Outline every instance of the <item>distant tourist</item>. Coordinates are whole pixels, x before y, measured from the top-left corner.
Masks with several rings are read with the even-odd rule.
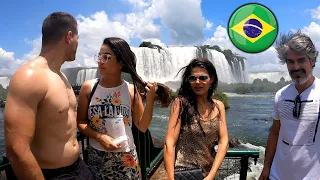
[[[156,82],[144,82],[139,76],[136,71],[136,58],[127,42],[119,38],[105,38],[96,59],[102,79],[86,80],[81,88],[79,98],[77,121],[79,130],[85,135],[89,137],[88,154],[88,165],[94,176],[94,180],[115,179],[141,179],[141,171],[132,132],[132,128],[133,122],[141,132],[146,132],[151,122],[152,118],[153,108],[157,93],[164,106],[168,106],[171,99],[171,89]],[[122,78],[121,72],[130,73],[133,84],[131,84]],[[146,93],[146,106],[143,105],[142,98],[139,92],[139,87],[145,89]]]
[[[60,70],[62,65],[65,61],[75,61],[78,42],[78,29],[77,22],[70,14],[63,12],[56,12],[47,16],[42,25],[42,48],[39,56],[24,65],[15,72],[10,82],[4,115],[4,122],[6,154],[8,158],[16,176],[20,179],[48,180],[53,179],[88,180],[92,179],[91,173],[83,161],[79,156],[79,147],[76,135],[77,128],[76,115],[76,97],[66,77]]]
[[[313,76],[312,72],[315,65],[318,54],[314,44],[308,36],[298,31],[296,33],[282,34],[276,45],[276,49],[281,63],[286,64],[289,73],[293,82],[279,90],[275,96],[275,102],[273,116],[274,121],[269,136],[267,143],[264,167],[259,180],[264,180],[268,179],[275,180],[281,180],[285,179],[292,180],[316,180],[320,179],[320,131],[319,127],[320,115],[320,80]]]
[[[170,180],[176,179],[179,176],[190,173],[200,178],[203,177],[206,179],[214,179],[219,168],[224,158],[228,148],[228,136],[225,111],[225,106],[221,101],[212,99],[212,96],[216,89],[218,84],[218,78],[215,67],[208,59],[193,59],[190,64],[180,70],[185,69],[182,78],[182,83],[178,93],[178,97],[174,101],[171,108],[164,148],[164,159],[167,175]],[[218,150],[216,153],[215,146],[217,140],[218,142]]]

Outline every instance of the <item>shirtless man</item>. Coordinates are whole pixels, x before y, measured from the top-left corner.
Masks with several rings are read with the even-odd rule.
[[[81,158],[79,158],[79,145],[76,136],[77,125],[76,122],[76,98],[72,89],[66,77],[60,70],[62,64],[66,61],[74,61],[78,44],[78,37],[77,22],[70,14],[62,12],[56,12],[51,14],[44,20],[42,28],[42,48],[39,56],[24,65],[16,71],[10,82],[4,117],[6,154],[16,175],[20,179],[29,179],[36,180],[51,179],[55,178],[60,179],[81,179],[85,180],[92,179],[91,173]]]

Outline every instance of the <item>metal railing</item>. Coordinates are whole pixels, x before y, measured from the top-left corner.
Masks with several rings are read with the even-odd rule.
[[[247,178],[247,174],[249,163],[249,159],[252,158],[256,163],[259,156],[259,151],[255,150],[235,150],[229,149],[223,162],[217,174],[216,180],[223,179],[228,176],[238,174],[240,180],[244,180]],[[153,153],[149,151],[149,157],[144,157],[144,161],[139,158],[143,176],[143,179],[150,179],[158,169],[163,161],[163,151],[162,147],[153,147],[159,152],[155,157],[150,156]],[[5,171],[7,179],[15,179],[15,177],[8,160],[4,154],[0,159],[0,172]],[[77,135],[78,142],[79,140],[81,144],[81,147],[85,147],[85,137],[79,133]],[[146,153],[143,151],[148,149],[154,152],[154,149],[147,148],[143,148],[144,150],[140,149],[140,154]],[[84,151],[84,148],[82,148],[82,155]]]
[[[141,167],[141,171],[143,180],[151,178],[157,170],[163,161],[163,147],[158,147],[153,144],[152,137],[148,129],[145,133],[138,130],[133,122],[133,126],[132,128],[134,139],[136,146],[139,159],[139,163]],[[249,163],[249,158],[253,158],[256,164],[259,155],[259,151],[241,150],[235,150],[229,149],[223,162],[217,174],[216,179],[222,179],[230,175],[239,174],[240,180],[244,180],[247,178],[247,174]],[[3,172],[5,172],[7,179],[14,180],[16,179],[8,160],[5,155],[0,156],[0,180]],[[84,153],[86,145],[85,140],[87,138],[78,132],[77,137],[78,141],[80,141],[82,149],[82,156]],[[77,96],[79,93],[81,87],[80,83],[72,85],[74,91]]]
[[[255,150],[235,150],[229,149],[231,150],[228,150],[226,155],[220,168],[216,175],[215,180],[218,180],[223,179],[227,177],[235,177],[239,176],[239,180],[246,180],[247,178],[247,174],[249,163],[249,159],[252,158],[256,164],[257,161],[259,157],[259,151]],[[150,164],[150,166],[146,168],[146,173],[147,179],[151,178],[157,170],[162,162],[163,162],[163,149],[154,159]]]

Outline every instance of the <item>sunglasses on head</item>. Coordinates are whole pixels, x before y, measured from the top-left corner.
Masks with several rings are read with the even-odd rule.
[[[189,76],[188,81],[189,79],[190,84],[192,82],[196,82],[198,78],[199,80],[199,81],[203,82],[207,80],[209,77],[205,75],[201,75],[201,76],[196,77],[198,76]]]

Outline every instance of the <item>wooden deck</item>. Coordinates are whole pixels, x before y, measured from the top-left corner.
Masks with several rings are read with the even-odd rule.
[[[151,176],[150,180],[167,180],[167,175],[164,168],[164,161],[159,167],[152,177]]]

